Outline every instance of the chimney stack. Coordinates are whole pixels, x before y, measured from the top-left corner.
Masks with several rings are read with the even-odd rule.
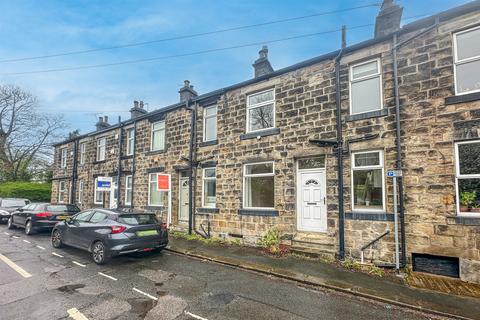
[[[97,132],[98,131],[103,130],[111,126],[110,125],[108,122],[108,116],[103,116],[105,117],[99,117],[99,121],[95,124]]]
[[[130,109],[131,119],[137,118],[138,117],[147,113],[147,112],[144,108],[144,102],[142,101],[134,101],[134,106]]]
[[[255,78],[268,74],[272,73],[274,70],[271,65],[268,59],[268,48],[267,46],[263,46],[261,50],[259,52],[259,58],[256,60],[252,66],[254,67],[254,76]]]
[[[401,18],[403,11],[403,7],[401,7],[394,2],[394,0],[384,0],[379,13],[376,19],[375,28],[375,32],[374,36],[376,38],[392,34],[400,29]]]
[[[180,98],[180,102],[182,102],[187,101],[187,100],[198,96],[197,92],[192,88],[195,88],[191,85],[189,80],[184,80],[184,86],[179,90]]]

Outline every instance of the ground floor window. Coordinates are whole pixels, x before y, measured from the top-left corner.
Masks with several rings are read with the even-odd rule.
[[[456,178],[457,200],[457,212],[462,213],[480,213],[480,140],[475,141],[460,142],[455,145],[456,163]]]
[[[59,181],[58,194],[58,201],[59,203],[63,203],[65,202],[66,190],[66,182],[64,181]]]
[[[168,195],[167,191],[159,191],[157,186],[158,182],[158,178],[157,173],[153,173],[149,174],[149,179],[148,200],[148,205],[151,206],[165,206],[167,202],[167,195]]]
[[[274,209],[274,162],[261,162],[263,163],[244,164],[244,202],[243,204],[244,208],[259,208]]]
[[[351,167],[352,185],[352,210],[360,210],[381,211],[385,210],[384,193],[384,176],[383,155],[383,151],[369,151],[367,152],[358,152],[352,153],[352,163]]]
[[[131,205],[132,197],[132,175],[128,175],[127,177],[126,175],[125,186],[125,205]]]
[[[82,180],[79,181],[78,194],[78,202],[80,205],[83,201],[83,195],[84,185],[84,181]]]
[[[204,168],[203,171],[203,201],[202,205],[205,207],[216,207],[216,168]]]
[[[94,184],[95,182],[94,189],[94,203],[97,204],[103,204],[104,202],[104,192],[97,189],[97,182],[98,178],[95,178]]]

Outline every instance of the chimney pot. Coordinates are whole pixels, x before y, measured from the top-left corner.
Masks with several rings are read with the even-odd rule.
[[[97,132],[98,131],[108,128],[111,125],[108,122],[108,116],[103,116],[105,117],[99,117],[99,119],[97,123],[95,124]]]
[[[180,102],[187,101],[187,100],[198,96],[197,92],[194,90],[192,85],[190,85],[190,81],[188,80],[184,80],[184,86],[179,90],[180,98]]]
[[[143,108],[144,106],[144,102],[142,101],[136,101],[135,99],[134,104],[134,106],[129,110],[130,112],[131,117],[129,118],[133,119],[142,115],[146,114],[148,112]]]
[[[144,103],[145,102],[141,101],[139,103],[139,108],[142,109],[144,108]]]
[[[108,116],[104,116],[104,122],[107,123],[108,123]]]
[[[268,59],[268,48],[265,44],[259,52],[259,58],[255,61],[253,65],[254,69],[254,76],[255,78],[272,73],[274,70],[270,63]]]
[[[134,106],[135,108],[138,107],[139,102],[135,100],[134,102]]]
[[[396,4],[394,0],[384,0],[381,7],[379,14],[376,18],[375,29],[375,38],[392,34],[400,29],[401,18],[403,11],[403,7]]]

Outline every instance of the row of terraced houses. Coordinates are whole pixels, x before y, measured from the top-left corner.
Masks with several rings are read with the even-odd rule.
[[[404,176],[398,179],[398,220],[401,263],[413,265],[414,270],[430,272],[480,283],[480,1],[474,1],[438,14],[401,26],[402,8],[392,1],[385,1],[376,19],[375,35],[372,39],[336,50],[276,71],[268,61],[268,49],[264,46],[254,64],[254,78],[199,96],[187,80],[180,90],[179,102],[147,113],[142,102],[134,102],[130,119],[111,125],[106,117],[101,117],[96,125],[97,130],[56,144],[52,198],[53,202],[78,204],[82,208],[105,207],[152,211],[170,223],[171,228],[241,240],[247,244],[253,244],[273,227],[280,231],[283,243],[298,251],[364,259],[377,263],[390,264],[395,260],[393,180],[385,174],[391,169],[402,170]],[[160,191],[157,187],[159,173],[171,175],[171,192]],[[110,192],[96,190],[96,179],[111,176],[114,183]]]

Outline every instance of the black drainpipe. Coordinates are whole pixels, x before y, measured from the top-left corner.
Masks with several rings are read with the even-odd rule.
[[[346,27],[342,25],[342,47],[335,59],[336,99],[336,116],[337,138],[337,157],[338,195],[339,229],[339,259],[343,260],[345,256],[345,237],[344,222],[345,218],[344,205],[344,196],[343,165],[343,136],[342,129],[341,106],[341,101],[340,68],[340,61],[342,57],[344,49],[346,46]]]
[[[191,127],[190,134],[189,157],[189,168],[188,172],[189,176],[189,219],[188,230],[189,234],[192,234],[193,228],[194,211],[193,204],[193,200],[194,196],[193,191],[193,183],[194,175],[193,173],[195,165],[194,156],[195,141],[196,115],[196,103],[190,108],[190,99],[186,99],[186,109],[191,111]]]
[[[135,182],[134,184],[135,179],[135,175],[136,169],[135,171],[136,157],[136,152],[137,146],[136,142],[137,132],[137,120],[135,120],[134,123],[134,146],[132,162],[132,184],[131,191],[132,197],[131,195],[130,209],[131,209],[135,206],[133,205],[134,201],[134,192]]]
[[[75,204],[76,185],[77,171],[77,160],[78,144],[78,140],[77,138],[74,142],[73,159],[72,171],[71,180],[70,196],[70,200],[69,203],[71,204]]]
[[[119,131],[118,154],[118,158],[117,179],[117,189],[116,193],[117,201],[117,210],[120,206],[120,197],[121,177],[121,163],[122,149],[123,135],[122,137],[123,129],[123,125],[121,124],[121,120],[120,115],[118,119],[119,123]]]

